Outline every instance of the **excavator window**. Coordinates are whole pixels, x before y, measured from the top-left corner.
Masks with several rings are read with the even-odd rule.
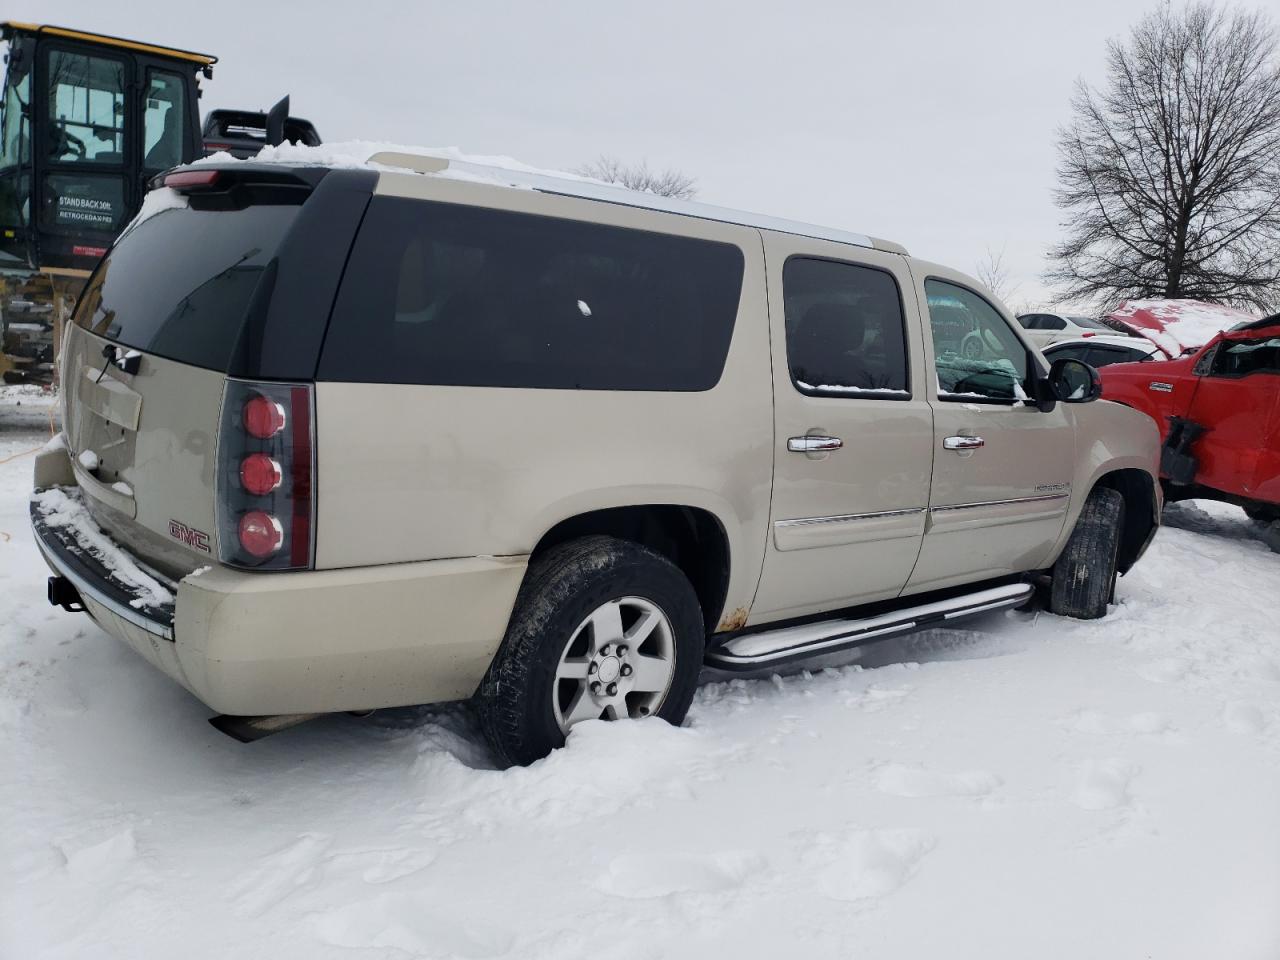
[[[125,70],[123,61],[55,49],[49,52],[48,71],[49,118],[47,157],[49,161],[100,164],[122,164],[124,159]]]
[[[26,109],[30,100],[30,75],[28,74],[16,83],[11,83],[6,87],[3,105],[3,128],[0,140],[0,168],[6,168],[29,162],[30,140],[30,121]]]
[[[149,70],[144,121],[144,170],[150,173],[167,169],[183,162],[183,146],[186,141],[187,112],[186,97],[186,84],[182,76],[168,71]]]

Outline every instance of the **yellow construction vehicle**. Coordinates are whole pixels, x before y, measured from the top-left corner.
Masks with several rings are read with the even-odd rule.
[[[198,97],[200,77],[211,77],[215,56],[61,27],[5,22],[0,25],[0,36],[8,45],[0,122],[0,334],[4,337],[0,368],[7,379],[41,379],[52,371],[62,324],[92,268],[140,207],[149,180],[158,173],[203,155]],[[47,325],[48,337],[36,336],[38,326]]]

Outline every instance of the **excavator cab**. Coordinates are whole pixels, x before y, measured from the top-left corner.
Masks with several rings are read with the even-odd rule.
[[[0,36],[9,44],[0,118],[0,272],[84,278],[142,204],[148,180],[161,171],[203,156],[198,100],[198,76],[212,77],[213,56],[59,27],[7,22],[0,24]]]

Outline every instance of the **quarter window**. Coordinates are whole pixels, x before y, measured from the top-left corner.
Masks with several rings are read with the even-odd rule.
[[[982,297],[968,289],[942,280],[928,279],[925,283],[934,347],[939,396],[943,400],[966,401],[1011,401],[1028,399],[1028,352],[1002,316]]]
[[[904,399],[910,397],[903,308],[897,283],[889,273],[870,267],[814,258],[792,257],[784,265],[783,284],[787,353],[792,381],[803,394],[832,396]]]
[[[740,249],[731,244],[585,222],[453,204],[374,197],[364,218],[339,292],[317,375],[324,380],[560,389],[702,391],[714,387],[723,372],[740,300],[744,263]]]

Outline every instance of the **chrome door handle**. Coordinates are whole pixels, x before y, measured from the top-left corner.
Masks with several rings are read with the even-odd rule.
[[[943,443],[944,449],[949,450],[958,451],[971,450],[981,448],[985,445],[985,441],[982,437],[960,436],[952,436],[944,439]]]
[[[836,437],[824,436],[813,436],[807,435],[799,437],[790,437],[787,442],[787,447],[790,452],[805,453],[824,452],[839,449],[843,446],[842,440]]]

